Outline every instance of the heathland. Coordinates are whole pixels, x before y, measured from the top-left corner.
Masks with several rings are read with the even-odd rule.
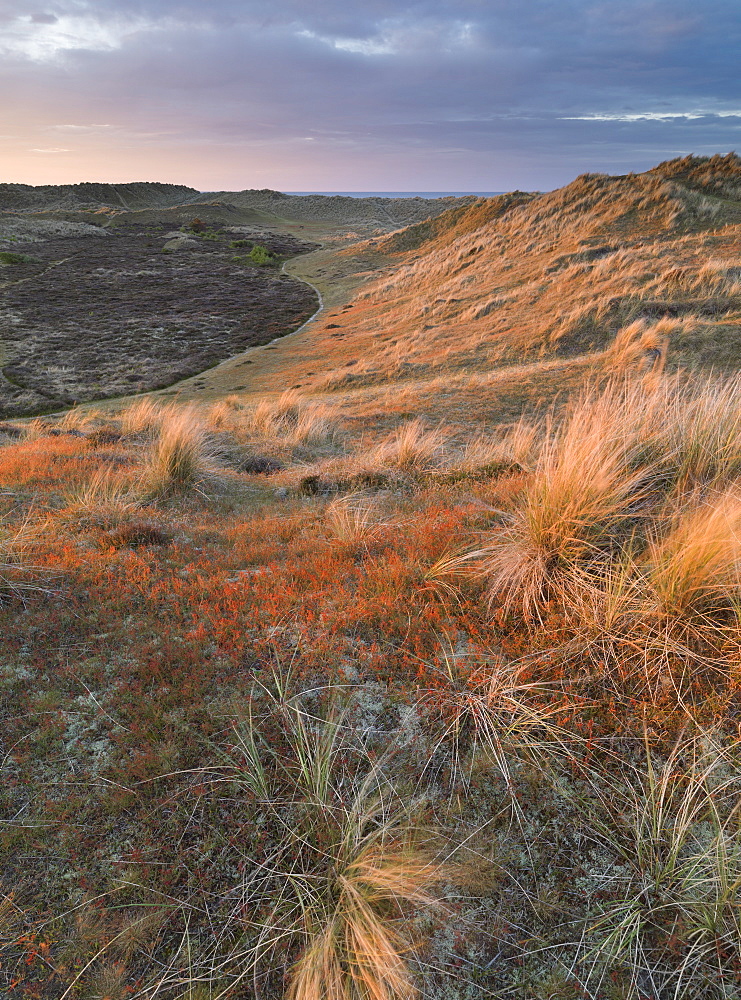
[[[269,191],[209,194],[169,185],[0,186],[0,311],[4,422],[0,424],[0,719],[0,985],[9,998],[388,1000],[481,998],[643,1000],[741,998],[741,160],[733,155],[675,160],[632,176],[583,175],[559,191],[448,201],[294,198]]]

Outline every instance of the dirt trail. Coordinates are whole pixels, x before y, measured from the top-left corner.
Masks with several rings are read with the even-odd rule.
[[[337,350],[341,356],[344,348],[327,333],[334,320],[352,308],[349,304],[358,289],[388,265],[388,261],[380,255],[372,261],[366,249],[355,256],[345,240],[339,241],[334,234],[328,240],[329,244],[313,252],[294,257],[284,263],[284,273],[311,288],[319,297],[321,306],[301,327],[289,335],[276,338],[267,344],[251,348],[207,371],[179,382],[167,390],[168,395],[175,393],[183,400],[194,398],[208,403],[230,393],[238,393],[247,398],[298,388],[311,392],[315,379],[335,367]]]

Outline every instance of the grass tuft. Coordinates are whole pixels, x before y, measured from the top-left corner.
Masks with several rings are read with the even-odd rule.
[[[673,516],[668,518],[668,527],[660,537],[651,539],[642,560],[645,579],[660,614],[676,618],[704,619],[732,608],[741,584],[741,494],[736,486],[724,492],[695,497]]]
[[[646,469],[632,470],[630,464],[637,447],[619,420],[618,393],[614,390],[599,395],[589,394],[574,405],[562,425],[546,435],[532,474],[523,489],[520,501],[504,527],[493,532],[488,543],[476,553],[483,573],[489,580],[491,601],[503,600],[508,609],[517,607],[528,617],[554,588],[560,586],[574,566],[608,549],[621,526],[640,499]]]
[[[263,398],[252,410],[240,415],[243,428],[249,432],[268,438],[275,438],[290,444],[317,444],[331,441],[337,433],[337,413],[336,408],[328,404],[306,401],[296,390],[288,390],[276,399]]]
[[[446,439],[446,434],[441,426],[430,430],[421,419],[417,418],[401,425],[378,445],[375,455],[379,463],[398,467],[405,470],[420,469],[429,466],[435,456],[439,454]]]
[[[231,957],[224,956],[223,943],[213,955],[214,968],[230,973],[234,985],[250,978],[257,992],[264,977],[271,982],[284,962],[288,977],[287,996],[295,1000],[345,1000],[369,996],[381,1000],[411,1000],[419,991],[408,957],[414,954],[416,942],[405,923],[412,909],[437,910],[442,906],[435,887],[455,875],[456,865],[438,862],[420,823],[424,800],[417,794],[403,794],[388,773],[394,750],[371,753],[353,719],[354,707],[346,692],[325,691],[321,700],[327,710],[316,712],[308,707],[317,700],[311,696],[290,696],[286,680],[275,672],[271,684],[256,691],[251,704],[263,703],[264,711],[258,720],[250,707],[246,721],[235,729],[236,741],[228,763],[203,772],[202,777],[254,801],[262,816],[265,834],[259,855],[243,858],[244,878],[232,894],[236,905],[229,922],[241,924],[244,933]]]
[[[591,968],[598,989],[610,975],[617,980],[619,971],[631,990],[680,998],[733,995],[717,990],[717,984],[734,983],[741,950],[741,841],[738,830],[738,781],[729,770],[731,759],[710,734],[702,733],[679,740],[664,760],[652,750],[646,737],[644,765],[621,763],[616,774],[595,768],[591,777],[596,794],[591,814],[584,819],[601,850],[616,851],[621,863],[603,877],[593,900],[594,911],[583,939],[583,962]]]
[[[40,568],[31,564],[27,557],[29,543],[35,538],[38,530],[35,522],[30,515],[20,523],[4,520],[0,521],[0,599],[10,597],[22,597],[27,593],[44,589],[33,580],[41,574]]]
[[[159,495],[174,491],[180,491],[194,486],[204,474],[207,455],[205,428],[197,411],[192,406],[168,411],[163,417],[158,436],[153,444],[149,464],[145,472],[144,483],[149,493]]]
[[[166,407],[150,397],[144,397],[124,409],[119,416],[121,431],[127,435],[151,435],[157,433],[171,407]]]
[[[378,511],[378,504],[367,495],[362,493],[355,493],[331,500],[325,511],[325,521],[334,538],[343,545],[353,547],[365,545],[376,536],[379,526],[377,521]]]

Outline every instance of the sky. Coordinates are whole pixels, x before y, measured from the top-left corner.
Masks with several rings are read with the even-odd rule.
[[[157,181],[186,184],[204,191],[245,189],[439,191],[551,190],[586,172],[627,173],[679,156],[741,150],[741,0],[319,0],[0,0],[0,181],[40,184],[86,181]]]

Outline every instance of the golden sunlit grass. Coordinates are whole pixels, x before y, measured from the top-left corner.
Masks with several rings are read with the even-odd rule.
[[[736,376],[721,380],[699,380],[694,391],[675,393],[668,410],[662,444],[669,457],[674,453],[678,455],[678,482],[681,488],[687,489],[731,479],[741,471],[741,410],[738,405],[741,394],[741,380]]]
[[[354,249],[361,272],[367,275],[368,257],[383,272],[356,296],[334,339],[318,328],[286,351],[286,365],[270,369],[272,389],[304,380],[307,353],[316,359],[315,389],[350,398],[359,390],[386,384],[399,396],[442,378],[471,378],[507,365],[579,358],[599,371],[645,373],[698,364],[730,372],[736,367],[732,328],[741,306],[738,284],[738,216],[732,203],[713,204],[718,188],[703,203],[687,178],[665,180],[674,166],[662,165],[655,174],[618,178],[584,175],[562,190],[535,196],[508,196],[444,215],[430,223]],[[425,392],[424,412],[429,420],[447,419],[449,385],[437,394]],[[716,175],[737,186],[738,160],[719,163]],[[700,203],[720,212],[715,220],[697,213]],[[486,419],[487,398],[473,402],[480,419]],[[548,402],[559,392],[559,379],[547,382]],[[615,336],[636,323],[644,328],[625,337]],[[353,261],[350,248],[339,256],[346,265]]]
[[[445,432],[442,427],[428,428],[421,419],[415,419],[402,424],[377,446],[374,457],[382,465],[396,466],[402,469],[422,468],[428,466],[434,458],[441,450],[445,441]]]
[[[633,470],[629,467],[637,444],[619,421],[619,388],[600,395],[588,396],[574,405],[562,426],[546,434],[531,477],[524,486],[521,502],[508,518],[507,524],[493,535],[491,542],[476,554],[489,581],[492,602],[501,598],[508,607],[519,606],[525,614],[531,613],[546,596],[549,587],[557,586],[569,568],[581,560],[595,558],[607,547],[639,499],[647,469]]]
[[[143,398],[131,404],[122,411],[119,418],[122,433],[129,435],[136,435],[141,434],[154,435],[159,429],[168,408],[149,396]]]
[[[163,414],[158,435],[153,443],[149,463],[144,474],[145,489],[154,495],[181,490],[194,486],[202,476],[206,468],[207,454],[205,427],[199,414],[192,406],[179,409],[173,409]]]
[[[242,425],[246,431],[268,438],[273,437],[291,444],[316,443],[331,440],[337,431],[337,413],[334,407],[328,405],[305,400],[295,390],[287,390],[277,400],[265,399],[252,409],[246,411],[241,415]]]
[[[741,494],[737,486],[721,493],[710,492],[693,498],[677,512],[662,519],[662,534],[656,538],[651,538],[641,560],[645,581],[661,615],[678,619],[711,620],[718,615],[732,610],[741,588]]]
[[[490,583],[491,599],[530,614],[588,564],[598,567],[623,552],[649,547],[642,560],[652,567],[649,576],[660,606],[678,611],[702,605],[701,595],[726,594],[738,585],[738,491],[694,493],[694,503],[684,498],[687,489],[702,490],[733,476],[741,457],[738,429],[740,392],[736,380],[715,384],[705,381],[682,387],[672,380],[662,384],[615,385],[576,401],[560,424],[545,432],[539,455],[517,505],[484,548],[476,554]],[[674,503],[674,514],[664,503]]]
[[[614,360],[616,368],[624,370],[634,368],[646,373],[660,374],[664,369],[671,336],[683,327],[682,321],[666,319],[650,324],[644,319],[638,319],[618,332],[607,353]]]
[[[244,406],[237,396],[231,395],[210,406],[206,412],[205,417],[209,427],[215,430],[227,429],[233,431],[239,419],[239,412],[244,409]]]
[[[464,470],[474,471],[489,466],[494,466],[498,463],[518,465],[524,469],[530,469],[540,444],[541,430],[536,423],[521,420],[511,426],[499,428],[493,433],[477,435],[466,442],[463,451],[461,466]]]
[[[99,410],[91,407],[79,408],[74,406],[63,415],[57,425],[58,429],[65,431],[77,431],[81,433],[85,433],[101,419],[101,414]]]
[[[287,997],[293,1000],[314,1000],[319,996],[332,1000],[344,1000],[348,997],[371,996],[384,1000],[406,1000],[419,994],[404,957],[410,951],[410,941],[382,916],[403,904],[434,909],[440,903],[431,891],[443,876],[443,869],[415,856],[414,851],[399,844],[379,848],[372,846],[362,848],[349,859],[338,858],[336,901],[330,912],[321,913],[322,928],[314,931],[311,942],[295,964]]]
[[[141,506],[141,500],[135,485],[131,483],[129,477],[125,479],[109,468],[102,468],[95,472],[87,483],[70,490],[64,498],[66,502],[62,512],[55,516],[59,519],[94,524],[104,527],[109,527],[120,522],[138,511]]]
[[[741,294],[741,263],[737,260],[721,259],[709,259],[696,268],[686,267],[671,268],[664,272],[659,279],[661,285],[691,295],[715,295],[719,294],[732,296]]]

